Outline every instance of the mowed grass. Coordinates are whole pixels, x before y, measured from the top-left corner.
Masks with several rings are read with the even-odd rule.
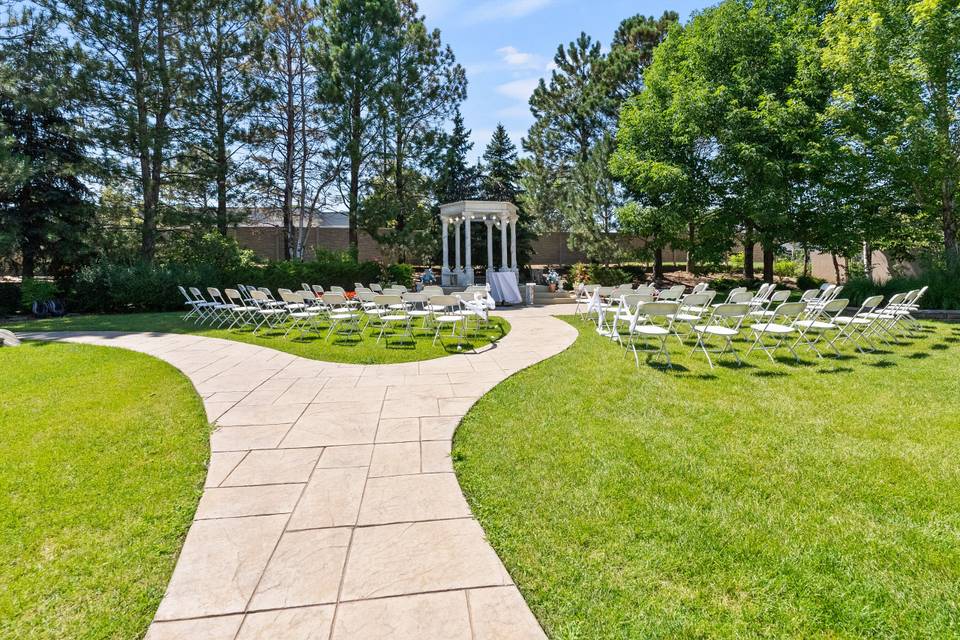
[[[379,329],[367,328],[360,336],[334,335],[326,339],[326,326],[320,325],[319,332],[307,331],[303,337],[296,328],[285,337],[286,328],[270,329],[264,326],[255,336],[249,328],[224,329],[212,327],[208,324],[199,326],[191,320],[183,321],[181,312],[95,315],[73,315],[55,319],[28,320],[0,323],[0,327],[17,332],[38,331],[118,331],[192,334],[233,340],[271,348],[307,358],[340,363],[369,364],[386,364],[427,360],[479,348],[499,340],[509,332],[509,323],[501,317],[491,316],[489,325],[475,332],[472,319],[458,349],[458,338],[448,328],[443,332],[442,339],[433,344],[433,329],[422,329],[419,320],[414,324],[413,339],[399,336],[376,342]]]
[[[0,635],[4,639],[132,639],[142,637],[158,606],[199,499],[208,458],[209,428],[201,402],[189,381],[172,367],[147,356],[123,350],[83,345],[25,343],[22,347],[0,349]]]
[[[750,356],[749,366],[709,368],[703,356],[692,357],[673,340],[676,371],[634,364],[633,359],[583,321],[568,320],[580,329],[579,339],[567,352],[508,379],[483,398],[466,417],[455,436],[454,459],[460,482],[477,517],[549,636],[555,639],[721,638],[960,638],[960,325],[930,324],[924,337],[873,355],[793,363],[792,358],[772,365],[762,354]]]

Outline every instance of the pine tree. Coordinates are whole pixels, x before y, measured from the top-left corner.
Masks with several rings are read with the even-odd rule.
[[[477,198],[479,186],[479,174],[477,168],[468,165],[468,155],[474,144],[470,141],[471,131],[465,127],[462,115],[458,109],[454,112],[452,132],[442,135],[439,146],[442,150],[441,159],[434,170],[433,192],[436,203],[441,204]]]
[[[44,264],[48,273],[63,276],[87,251],[83,237],[93,221],[91,198],[82,178],[93,169],[86,157],[87,137],[79,116],[78,81],[74,73],[73,51],[56,34],[56,25],[48,16],[26,13],[13,23],[5,25],[0,52],[0,151],[4,166],[0,173],[0,239],[6,254],[20,254],[22,277],[31,278]]]
[[[238,158],[244,158],[245,127],[249,117],[265,102],[266,90],[255,71],[262,45],[260,24],[263,8],[260,0],[199,0],[193,10],[193,28],[185,32],[183,45],[185,56],[183,101],[178,120],[186,146],[188,177],[197,187],[203,200],[211,193],[216,207],[215,218],[218,231],[226,236],[228,221],[228,197],[237,197],[238,190],[250,180]]]
[[[532,242],[535,236],[532,227],[530,217],[525,211],[521,197],[521,171],[516,147],[504,126],[499,122],[483,155],[483,168],[481,197],[486,200],[510,202],[518,206],[517,245],[517,257],[520,264],[528,264],[532,251]],[[499,239],[495,237],[494,255],[499,249]],[[485,251],[486,238],[481,242]]]

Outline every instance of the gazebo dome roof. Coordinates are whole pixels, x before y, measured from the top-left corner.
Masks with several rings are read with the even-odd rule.
[[[441,219],[453,220],[467,218],[474,220],[488,220],[504,219],[512,221],[516,219],[518,210],[514,204],[509,202],[473,200],[467,200],[440,205],[440,212]]]

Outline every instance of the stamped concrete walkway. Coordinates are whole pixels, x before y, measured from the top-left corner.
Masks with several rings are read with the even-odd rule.
[[[121,347],[147,353],[175,365],[193,381],[216,428],[211,437],[212,455],[205,489],[173,575],[146,640],[525,640],[545,637],[469,509],[453,473],[450,455],[452,434],[463,416],[478,398],[509,375],[564,350],[577,338],[574,328],[550,316],[555,308],[503,310],[513,330],[491,350],[408,364],[365,366],[319,362],[261,347],[212,338],[166,334],[50,333],[30,336]]]

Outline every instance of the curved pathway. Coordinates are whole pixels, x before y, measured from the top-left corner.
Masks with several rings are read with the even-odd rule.
[[[211,436],[212,454],[205,490],[172,577],[146,640],[525,640],[545,637],[468,507],[454,475],[450,457],[452,435],[462,417],[479,397],[511,374],[564,350],[576,339],[576,329],[551,317],[557,307],[497,311],[511,322],[512,331],[494,347],[484,351],[407,364],[366,366],[325,363],[253,345],[189,335],[98,333],[34,333],[26,337],[70,340],[142,351],[169,362],[188,375],[203,398],[210,420],[218,426]]]

